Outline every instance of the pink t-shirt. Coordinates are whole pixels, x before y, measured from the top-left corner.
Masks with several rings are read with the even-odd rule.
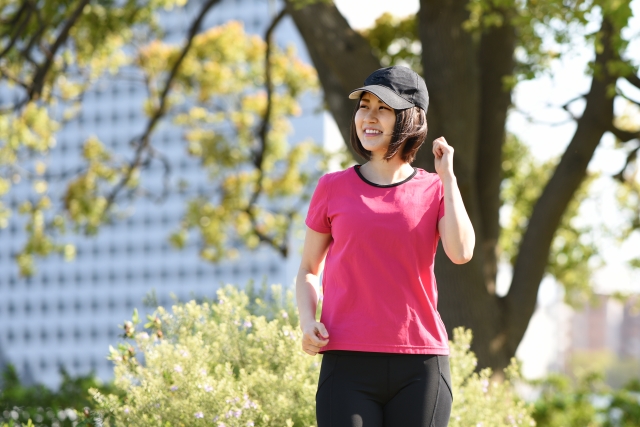
[[[401,182],[389,185],[380,185],[369,182],[360,174],[357,165],[346,170],[327,174],[321,177],[312,198],[306,220],[307,226],[318,232],[332,234],[323,274],[323,304],[321,320],[329,332],[329,344],[321,350],[345,350],[375,352],[448,355],[449,351],[446,329],[437,310],[438,294],[434,271],[434,259],[439,237],[437,223],[444,214],[444,195],[442,183],[437,175],[416,167],[412,176]]]

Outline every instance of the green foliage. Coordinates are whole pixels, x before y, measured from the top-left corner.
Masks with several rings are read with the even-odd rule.
[[[376,20],[372,28],[362,31],[362,35],[368,40],[375,54],[380,60],[383,66],[402,65],[408,66],[418,73],[422,75],[421,55],[421,45],[418,33],[418,19],[416,15],[412,15],[402,18],[396,17],[389,13],[385,13]]]
[[[449,343],[453,393],[454,397],[451,418],[449,424],[452,427],[483,426],[501,427],[516,426],[534,426],[535,424],[531,416],[531,406],[520,399],[514,389],[513,382],[520,379],[519,366],[513,358],[510,366],[504,372],[506,379],[502,381],[495,378],[491,369],[486,368],[476,373],[477,360],[474,354],[469,350],[472,338],[472,332],[459,327],[454,330],[453,341]]]
[[[200,424],[218,426],[315,426],[314,400],[320,359],[307,356],[300,348],[301,335],[292,291],[283,292],[281,286],[272,286],[270,291],[264,286],[258,291],[250,284],[246,293],[230,286],[218,291],[217,300],[198,303],[194,301],[175,305],[170,312],[160,306],[142,330],[136,332],[137,318],[124,324],[125,335],[132,337],[131,341],[111,350],[111,359],[115,364],[115,384],[124,391],[124,398],[92,390],[97,407],[86,421],[96,425],[102,421],[106,425],[150,425],[167,426]],[[474,373],[477,361],[470,351],[471,332],[457,329],[451,344],[451,361],[454,402],[451,426],[467,426],[471,420],[493,426],[533,426],[529,413],[531,408],[517,397],[510,382],[493,382],[491,370]],[[509,378],[517,378],[517,371],[513,365],[508,372]]]
[[[233,426],[260,425],[284,426],[313,424],[315,383],[319,359],[305,356],[299,347],[301,337],[290,294],[285,300],[270,304],[264,300],[256,299],[250,303],[247,295],[230,286],[219,291],[217,301],[198,304],[194,301],[174,306],[171,313],[160,306],[156,314],[158,320],[147,325],[147,330],[136,333],[133,344],[123,344],[117,349],[112,349],[111,358],[115,362],[116,385],[126,392],[126,400],[92,390],[101,415],[115,425],[189,425],[197,423]],[[249,307],[268,313],[272,320],[251,314]],[[285,307],[276,312],[273,308],[283,303]],[[282,292],[275,286],[274,295]]]
[[[298,99],[306,92],[317,88],[316,70],[300,61],[293,50],[270,46],[267,67],[267,43],[258,37],[247,35],[236,21],[200,32],[178,44],[165,43],[157,21],[159,13],[186,5],[186,0],[167,0],[108,2],[51,2],[41,0],[32,2],[8,1],[0,5],[0,81],[12,87],[8,97],[17,100],[0,104],[0,198],[7,195],[16,184],[32,184],[31,195],[22,188],[19,193],[30,200],[19,212],[26,224],[27,242],[16,256],[22,275],[34,274],[35,258],[59,253],[72,260],[76,249],[63,241],[68,231],[94,236],[102,227],[125,216],[128,205],[145,192],[140,187],[146,167],[163,157],[151,138],[163,120],[184,129],[185,155],[196,157],[211,180],[211,192],[188,200],[183,220],[169,240],[178,248],[184,247],[190,237],[199,243],[202,257],[213,262],[236,255],[238,246],[254,248],[263,242],[286,254],[288,247],[288,235],[301,201],[307,200],[310,186],[320,172],[307,166],[314,161],[322,171],[326,160],[322,149],[308,140],[291,147],[286,139],[290,131],[289,119],[301,113]],[[147,122],[143,133],[129,136],[133,148],[130,159],[117,155],[94,136],[87,139],[82,152],[83,167],[79,171],[63,172],[65,191],[60,204],[50,192],[50,177],[45,174],[48,154],[56,149],[56,134],[81,113],[84,94],[110,82],[130,79],[132,73],[141,77],[138,83],[146,85],[148,97],[144,103]],[[7,227],[13,211],[0,201],[0,227]],[[188,184],[184,179],[175,190],[166,175],[164,193],[187,190]]]
[[[500,256],[511,264],[515,263],[520,243],[535,203],[538,199],[548,181],[557,161],[553,160],[541,163],[534,159],[528,148],[513,135],[509,135],[503,147],[503,161],[502,165],[503,175],[501,194],[504,215],[501,221],[503,226],[499,243]],[[575,220],[582,201],[587,198],[590,185],[596,177],[590,175],[582,184],[564,214],[553,240],[547,270],[566,290],[565,299],[570,304],[581,304],[590,298],[592,292],[590,283],[593,265],[598,253],[596,243],[590,239],[591,227],[578,225]]]
[[[72,426],[84,409],[93,404],[88,391],[91,387],[106,393],[117,393],[116,389],[108,384],[103,384],[92,375],[81,376],[73,378],[65,371],[61,370],[62,380],[60,388],[55,392],[41,385],[25,386],[21,384],[13,366],[9,365],[5,370],[0,381],[0,425],[17,425],[21,423],[25,426],[31,419],[39,426],[48,426],[57,425],[61,427]]]
[[[640,424],[640,395],[638,385],[638,379],[631,380],[621,389],[611,390],[602,383],[603,376],[595,371],[583,371],[577,370],[578,374],[573,378],[559,374],[552,375],[542,380],[532,383],[541,389],[541,397],[536,401],[533,415],[538,427],[634,427]]]

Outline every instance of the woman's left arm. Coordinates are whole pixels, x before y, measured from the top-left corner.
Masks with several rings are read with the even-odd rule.
[[[445,213],[438,223],[438,229],[445,252],[454,264],[463,264],[471,260],[475,244],[475,236],[472,224],[467,213],[458,187],[456,178],[453,172],[453,156],[454,150],[446,141],[443,136],[433,141],[433,152],[435,156],[435,164],[436,170],[443,184],[444,194]]]

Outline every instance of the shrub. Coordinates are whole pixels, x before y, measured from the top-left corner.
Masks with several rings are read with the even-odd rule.
[[[284,294],[279,286],[272,287],[273,298],[268,302],[263,295],[256,298],[251,288],[248,294],[229,286],[218,292],[216,301],[192,302],[174,305],[171,312],[160,307],[141,332],[136,332],[137,316],[125,324],[125,333],[133,341],[111,350],[111,358],[115,363],[115,383],[127,396],[123,398],[91,390],[98,408],[87,422],[95,425],[160,426],[204,425],[221,426],[315,426],[314,401],[320,358],[308,357],[300,348],[301,335],[291,290]],[[499,383],[491,380],[491,370],[475,373],[476,358],[469,350],[472,332],[456,329],[451,347],[451,361],[454,402],[451,426],[524,426],[535,425],[530,415],[531,408],[518,399],[509,381]],[[517,370],[513,366],[507,373],[514,376]]]
[[[72,377],[63,369],[61,370],[62,382],[58,390],[52,390],[40,384],[26,386],[21,383],[14,367],[9,364],[3,373],[0,383],[0,426],[27,425],[31,420],[37,426],[73,427],[77,423],[78,413],[83,413],[85,407],[91,405],[91,397],[88,393],[88,388],[95,388],[100,390],[104,393],[114,393],[118,392],[109,384],[104,384],[92,374]]]

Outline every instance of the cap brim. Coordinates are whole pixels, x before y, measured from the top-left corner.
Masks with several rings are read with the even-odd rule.
[[[359,99],[363,92],[368,92],[375,95],[386,104],[395,109],[407,109],[415,106],[414,104],[401,97],[392,90],[384,86],[376,85],[370,85],[353,90],[348,97],[351,99]]]

